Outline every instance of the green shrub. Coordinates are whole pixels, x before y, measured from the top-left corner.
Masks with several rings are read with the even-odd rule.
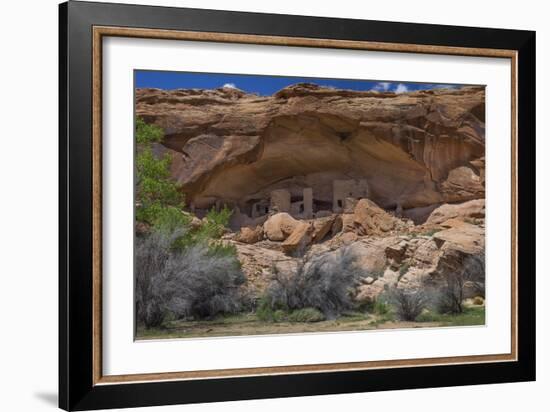
[[[217,212],[215,208],[211,208],[207,214],[203,224],[201,226],[195,233],[194,236],[198,239],[215,239],[220,238],[223,234],[231,216],[232,212],[225,204],[222,210],[218,211]]]
[[[137,182],[136,199],[137,203],[136,212],[136,219],[149,225],[172,229],[187,224],[190,219],[183,215],[180,210],[184,205],[184,198],[179,189],[178,185],[170,177],[171,156],[167,154],[161,157],[155,156],[152,149],[152,144],[161,142],[164,136],[163,130],[159,126],[146,124],[139,116],[136,120],[136,140],[138,144],[138,153],[136,157],[136,168]]]
[[[152,124],[148,124],[140,117],[136,117],[136,142],[139,144],[144,144],[157,142],[161,142],[164,137],[164,132],[162,128],[156,125]]]
[[[381,299],[377,299],[374,303],[372,312],[378,315],[384,315],[388,314],[391,310],[391,308],[389,304],[385,301]]]
[[[233,211],[226,206],[228,205],[224,205],[224,207],[218,212],[215,208],[211,208],[208,212],[206,216],[207,221],[220,226],[227,226],[229,222],[232,212]]]
[[[272,308],[265,302],[260,302],[260,303],[257,308],[256,313],[257,318],[261,321],[268,322],[274,321],[273,320],[273,314],[274,312]]]
[[[235,245],[218,240],[223,234],[232,212],[232,211],[225,206],[219,213],[213,209],[209,211],[206,218],[199,228],[193,230],[189,230],[184,237],[177,240],[176,245],[179,249],[183,249],[199,244],[204,244],[208,245],[210,255],[220,257],[237,257],[237,250]]]
[[[137,155],[137,192],[136,194],[138,206],[136,209],[136,218],[140,221],[155,225],[159,219],[163,219],[161,215],[173,212],[166,212],[164,209],[171,207],[181,209],[184,205],[184,199],[175,182],[170,179],[169,174],[170,157],[165,157],[158,159],[154,156],[150,148],[146,148]]]
[[[477,325],[481,325],[485,324],[485,308],[481,305],[476,307],[468,307],[464,308],[463,312],[459,314],[455,314],[449,313],[443,314],[432,311],[424,311],[416,320],[419,322],[434,322],[439,323],[443,326],[456,326]]]
[[[162,206],[159,202],[155,202],[146,207],[139,207],[136,211],[136,221],[146,222],[163,231],[166,230],[171,231],[188,225],[190,221],[190,217],[183,214],[181,210],[172,206]]]
[[[276,323],[285,321],[287,318],[287,312],[281,309],[280,309],[273,311],[273,322],[275,322]]]
[[[299,309],[292,312],[290,314],[287,319],[292,322],[317,322],[325,320],[324,316],[318,309],[312,308],[306,308],[302,309]]]
[[[375,300],[369,300],[359,305],[357,309],[364,313],[369,313],[381,316],[387,315],[387,314],[391,313],[391,306],[389,302],[388,303],[387,293],[381,295]]]
[[[238,255],[236,246],[234,244],[219,242],[210,242],[209,247],[209,255],[219,257],[235,257]]]
[[[171,157],[167,154],[161,157],[156,157],[150,146],[142,146],[139,151],[138,155],[136,158],[136,165],[139,178],[149,178],[153,180],[160,180],[170,177],[169,169],[171,161]]]
[[[261,321],[268,322],[280,322],[284,320],[286,316],[286,311],[281,308],[275,309],[272,307],[269,301],[266,297],[263,297],[259,300],[257,308],[256,313],[257,318]]]
[[[186,226],[190,223],[190,218],[182,213],[180,209],[171,206],[167,206],[167,207],[160,209],[155,218],[153,224],[161,230],[166,230],[170,231],[182,226]]]

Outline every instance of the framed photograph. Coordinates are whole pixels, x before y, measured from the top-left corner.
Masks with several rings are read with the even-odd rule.
[[[60,408],[78,410],[524,381],[535,380],[535,32],[524,31],[82,2],[60,4],[60,369]]]

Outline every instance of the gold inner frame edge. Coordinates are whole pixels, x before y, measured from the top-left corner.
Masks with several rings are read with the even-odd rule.
[[[92,48],[92,88],[93,92],[92,127],[92,189],[93,193],[92,216],[93,260],[92,264],[93,288],[93,385],[179,380],[208,379],[251,376],[328,372],[408,367],[516,361],[518,348],[517,325],[517,183],[517,52],[514,50],[444,46],[327,39],[206,32],[103,26],[94,26]],[[511,170],[512,194],[511,204],[512,210],[511,222],[512,228],[511,251],[511,353],[505,354],[461,356],[320,364],[191,371],[134,374],[126,375],[103,375],[102,369],[102,169],[102,41],[105,36],[120,37],[214,42],[227,43],[344,49],[391,52],[505,58],[511,59],[511,137],[512,143]]]

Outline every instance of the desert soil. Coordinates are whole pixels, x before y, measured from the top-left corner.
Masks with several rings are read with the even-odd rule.
[[[483,307],[470,311],[462,315],[435,318],[431,320],[429,316],[425,316],[423,321],[409,322],[389,320],[385,315],[363,314],[354,314],[333,320],[327,320],[319,322],[304,323],[294,322],[266,322],[258,320],[254,314],[237,315],[220,318],[214,320],[196,321],[169,321],[165,327],[157,329],[138,329],[136,339],[138,340],[190,338],[200,338],[234,336],[282,334],[292,334],[314,332],[361,331],[371,330],[438,327],[443,327],[469,325],[484,325],[485,311]]]

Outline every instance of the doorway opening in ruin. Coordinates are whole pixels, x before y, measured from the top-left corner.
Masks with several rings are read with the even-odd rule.
[[[316,200],[314,200],[313,205],[313,212],[316,212],[324,210],[325,211],[331,211],[332,209],[332,202],[328,201]]]

